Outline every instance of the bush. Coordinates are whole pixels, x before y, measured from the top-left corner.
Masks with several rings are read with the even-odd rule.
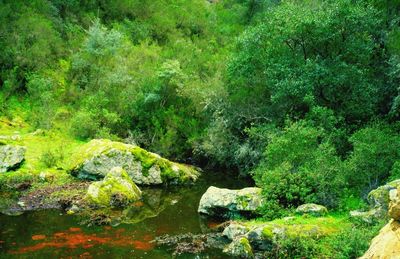
[[[350,140],[353,145],[354,150],[346,162],[347,170],[347,179],[350,185],[356,190],[365,194],[387,181],[395,161],[400,159],[400,137],[387,124],[381,123],[376,124],[358,131],[351,136]],[[395,167],[393,173],[395,175]]]
[[[364,254],[369,247],[371,239],[378,234],[379,230],[384,224],[380,222],[372,226],[364,225],[357,225],[343,231],[336,235],[327,238],[323,240],[323,244],[324,242],[329,249],[326,251],[322,250],[323,254],[329,258],[330,257],[339,259],[358,258]]]
[[[77,137],[82,139],[86,139],[92,137],[94,137],[96,133],[99,128],[99,122],[95,120],[91,114],[85,111],[81,111],[76,114],[76,115],[71,121],[71,131],[73,135]]]
[[[47,168],[55,167],[60,166],[60,164],[64,159],[64,153],[62,148],[59,148],[55,149],[49,149],[42,154],[40,158],[40,162]]]
[[[254,172],[254,177],[258,186],[262,187],[264,196],[267,202],[264,207],[265,215],[269,218],[274,217],[275,212],[280,215],[279,209],[284,209],[296,207],[302,204],[312,202],[321,204],[331,207],[335,207],[338,203],[340,194],[345,186],[344,180],[342,174],[343,169],[341,160],[336,156],[335,151],[331,144],[323,140],[323,132],[313,127],[309,126],[304,121],[300,121],[289,126],[280,134],[273,137],[267,147],[260,165]]]
[[[318,242],[314,239],[307,237],[290,237],[286,236],[284,237],[280,237],[273,240],[273,244],[272,249],[264,254],[265,258],[286,258],[290,259],[303,258],[318,258],[319,251]]]

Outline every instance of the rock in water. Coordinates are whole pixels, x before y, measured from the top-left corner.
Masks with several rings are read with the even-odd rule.
[[[250,187],[238,190],[223,189],[211,186],[203,195],[201,198],[198,210],[199,213],[207,214],[212,216],[223,217],[228,218],[236,216],[238,214],[246,216],[251,216],[257,213],[257,209],[261,206],[262,202],[261,189],[256,187]]]
[[[0,145],[0,173],[5,172],[16,169],[21,165],[24,160],[25,151],[25,147],[20,146],[4,145]]]
[[[123,207],[132,202],[139,200],[141,196],[141,191],[131,179],[128,175],[126,171],[120,167],[115,167],[110,171],[102,181],[95,182],[90,185],[87,192],[87,197],[90,202],[103,207]]]
[[[81,179],[96,180],[102,179],[113,167],[122,167],[136,184],[151,185],[155,185],[165,183],[173,183],[180,184],[196,181],[200,173],[195,168],[190,166],[172,162],[166,159],[162,158],[158,155],[147,151],[137,146],[112,141],[103,139],[98,139],[91,141],[83,146],[81,150],[74,156],[70,171],[71,174]]]
[[[362,259],[383,258],[400,258],[400,204],[399,189],[398,189],[390,194],[391,201],[389,207],[389,215],[391,218],[390,222],[380,230],[379,234],[372,240],[371,245],[367,252],[363,255]]]
[[[328,213],[328,212],[327,208],[321,205],[316,204],[312,203],[307,203],[309,204],[304,204],[299,206],[296,210],[296,213],[301,214],[309,214],[315,216],[322,216]]]

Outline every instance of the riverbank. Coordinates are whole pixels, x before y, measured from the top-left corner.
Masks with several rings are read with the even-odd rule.
[[[7,121],[3,119],[0,125],[0,140],[3,145],[24,146],[25,150],[24,161],[16,168],[0,174],[0,210],[3,214],[0,219],[4,224],[0,240],[0,254],[12,258],[21,258],[35,256],[43,257],[56,253],[65,256],[83,256],[101,258],[118,254],[130,254],[138,258],[149,256],[156,258],[180,254],[192,256],[199,254],[228,258],[244,245],[252,252],[247,254],[236,254],[236,256],[285,258],[299,254],[317,258],[323,256],[332,259],[337,252],[344,256],[359,256],[368,248],[369,242],[379,229],[379,224],[354,221],[349,215],[349,211],[333,211],[321,217],[310,215],[290,215],[284,218],[268,221],[260,217],[250,221],[235,214],[233,221],[209,216],[199,215],[198,210],[199,200],[210,186],[235,189],[251,186],[255,183],[243,181],[231,174],[206,172],[195,182],[191,182],[190,185],[162,184],[146,187],[139,184],[143,197],[123,208],[110,207],[92,207],[85,198],[93,179],[84,179],[71,175],[71,163],[76,169],[76,156],[81,150],[85,150],[85,156],[94,150],[89,143],[77,140],[62,132],[61,128],[50,130],[33,130],[22,121]],[[159,158],[152,155],[145,162],[145,167],[148,171]],[[114,142],[99,141],[108,147],[101,147],[101,154],[115,146]],[[120,143],[124,151],[131,152],[131,147]],[[91,164],[105,167],[89,157],[84,161],[95,161]],[[169,161],[159,160],[163,163],[157,167],[169,165]],[[94,173],[102,172],[96,169]],[[51,227],[45,222],[51,222]],[[141,151],[142,156],[147,152]]]

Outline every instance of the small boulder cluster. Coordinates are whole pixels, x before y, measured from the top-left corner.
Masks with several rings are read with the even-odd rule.
[[[285,238],[286,236],[297,235],[318,236],[322,235],[321,231],[317,226],[309,227],[311,226],[291,225],[285,226],[268,223],[256,224],[247,224],[234,221],[230,221],[228,225],[223,229],[222,235],[230,241],[223,250],[223,252],[233,257],[248,258],[254,258],[256,251],[266,251],[271,249],[273,241],[278,238]],[[198,208],[198,212],[204,215],[227,219],[234,219],[239,216],[247,218],[258,215],[258,211],[263,202],[260,188],[250,187],[239,190],[232,190],[219,188],[212,186],[203,194]],[[310,203],[301,205],[296,209],[296,213],[301,215],[322,216],[326,215],[328,211],[324,206]],[[288,217],[287,220],[294,217]]]

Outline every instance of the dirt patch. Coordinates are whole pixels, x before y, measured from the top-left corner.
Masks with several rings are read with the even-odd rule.
[[[40,188],[23,193],[22,196],[7,209],[6,209],[4,213],[9,214],[15,214],[21,212],[45,209],[65,209],[71,206],[72,202],[77,202],[83,198],[90,183],[88,182],[78,182],[76,183],[72,183],[66,184],[62,186],[55,186],[51,185]]]

